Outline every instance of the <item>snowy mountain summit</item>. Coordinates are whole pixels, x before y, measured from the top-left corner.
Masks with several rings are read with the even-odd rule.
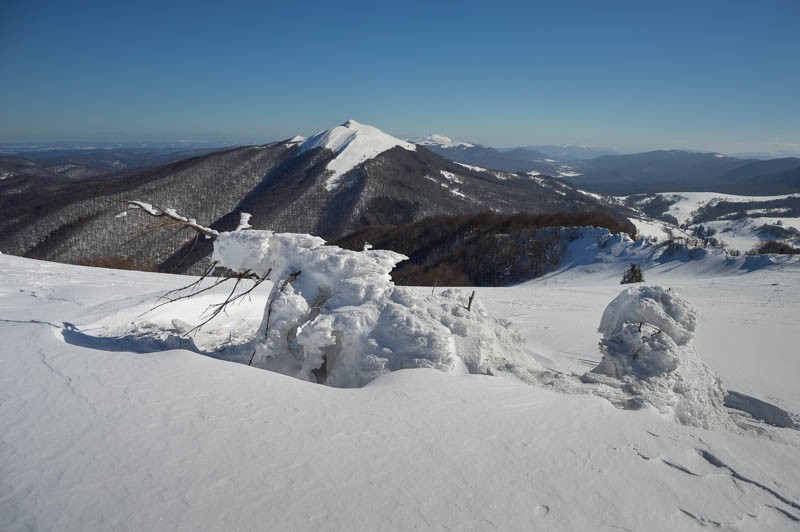
[[[305,140],[300,146],[301,153],[316,148],[324,148],[336,153],[336,157],[328,163],[327,169],[333,173],[328,179],[325,186],[328,191],[336,190],[341,184],[343,176],[358,165],[388,150],[398,146],[410,151],[416,151],[416,146],[387,134],[375,127],[360,123],[354,120],[349,120],[344,123],[331,129],[319,132]]]
[[[437,146],[445,148],[451,148],[462,147],[467,148],[474,147],[475,145],[467,142],[455,141],[449,137],[439,134],[431,134],[413,139],[409,139],[409,142],[413,142],[415,144],[426,146]]]

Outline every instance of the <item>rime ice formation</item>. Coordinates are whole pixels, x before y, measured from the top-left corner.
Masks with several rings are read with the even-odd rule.
[[[625,290],[609,304],[603,314],[599,328],[604,337],[600,342],[603,358],[596,368],[584,376],[584,380],[608,385],[622,394],[612,393],[609,399],[628,408],[650,405],[683,424],[715,429],[727,428],[732,425],[723,405],[725,392],[718,378],[701,360],[695,350],[693,339],[698,319],[697,309],[687,301],[670,290],[655,286],[640,286]]]
[[[416,145],[403,141],[385,133],[374,127],[359,123],[354,120],[349,120],[343,124],[311,136],[300,145],[301,153],[316,148],[325,148],[334,152],[336,156],[332,161],[328,163],[327,168],[332,174],[326,183],[326,190],[331,191],[336,190],[342,183],[343,176],[358,165],[392,148],[399,146],[410,151],[416,151]]]
[[[409,368],[434,368],[445,372],[511,375],[531,383],[542,367],[524,352],[521,337],[510,329],[506,323],[491,318],[477,299],[467,311],[468,297],[457,290],[448,290],[435,295],[422,294],[412,289],[395,286],[389,274],[393,266],[407,257],[385,250],[352,251],[326,245],[322,239],[310,235],[251,231],[221,233],[215,242],[213,260],[235,271],[248,271],[262,275],[270,271],[275,283],[267,303],[254,345],[253,365],[299,378],[338,387],[359,387],[387,372]]]

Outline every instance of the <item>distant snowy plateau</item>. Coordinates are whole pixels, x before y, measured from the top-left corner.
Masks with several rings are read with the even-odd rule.
[[[795,247],[800,246],[800,193],[770,196],[749,196],[725,194],[714,192],[674,192],[670,193],[643,194],[618,198],[623,203],[641,213],[641,218],[632,217],[631,221],[636,225],[639,236],[666,240],[672,238],[690,239],[700,243],[706,238],[716,245],[738,252],[748,252],[757,247],[759,243],[769,240],[783,241]]]
[[[461,295],[438,288],[406,288],[393,292],[398,323],[417,325],[435,318],[457,332],[460,320],[488,323],[520,332],[517,364],[527,362],[530,373],[512,373],[498,360],[483,376],[464,371],[474,360],[452,365],[452,370],[389,368],[361,388],[332,388],[251,366],[240,350],[259,329],[271,286],[269,282],[188,337],[206,307],[226,297],[226,285],[148,312],[165,292],[188,284],[185,276],[86,268],[0,255],[0,358],[0,530],[651,530],[800,530],[800,431],[772,426],[720,404],[722,388],[759,399],[792,413],[800,412],[798,336],[800,329],[800,259],[788,256],[728,256],[722,249],[704,248],[693,256],[665,255],[663,245],[588,230],[573,241],[559,271],[509,288],[478,288],[471,312],[454,304],[436,314],[413,305]],[[642,265],[646,283],[629,290],[618,282],[631,261]],[[441,348],[475,354],[488,344],[466,345],[456,337]],[[326,340],[297,327],[295,343]],[[396,257],[384,251],[369,256],[389,267]],[[383,331],[396,355],[403,350],[396,337]],[[668,378],[645,380],[664,371]],[[602,361],[603,371],[588,373]],[[350,319],[344,314],[324,319]]]

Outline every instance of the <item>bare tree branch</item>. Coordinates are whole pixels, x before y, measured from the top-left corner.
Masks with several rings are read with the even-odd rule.
[[[467,305],[462,308],[464,308],[468,311],[471,311],[471,307],[475,296],[475,292],[474,289],[469,297]]]
[[[198,224],[196,220],[181,215],[171,208],[163,208],[140,201],[132,200],[126,200],[125,203],[130,208],[142,210],[151,216],[156,217],[167,217],[171,222],[166,222],[152,231],[167,226],[183,226],[191,229],[211,239],[215,239],[219,236],[219,232],[208,227]]]
[[[183,291],[189,289],[199,288],[202,283],[214,270],[217,266],[219,262],[213,261],[197,280],[183,287],[171,290],[162,295],[158,300],[165,299],[169,299],[169,295]]]
[[[247,271],[235,276],[226,278],[224,280],[237,279],[231,291],[223,302],[211,305],[208,309],[213,309],[208,318],[198,325],[186,332],[185,335],[188,335],[196,330],[207,324],[225,310],[227,306],[235,302],[248,295],[267,279],[271,269],[267,274],[262,277],[257,276],[251,272]],[[243,292],[235,294],[240,282],[245,279],[254,280],[253,286]]]
[[[249,271],[226,274],[204,288],[199,289],[204,280],[211,275],[217,266],[218,262],[212,262],[198,279],[186,286],[171,290],[160,297],[159,300],[165,300],[146,311],[143,315],[170,303],[190,298],[214,288],[232,279],[236,280],[231,290],[222,303],[210,305],[207,310],[211,310],[210,314],[203,322],[186,332],[183,336],[187,336],[208,323],[225,310],[227,306],[251,294],[260,284],[269,279],[271,269],[263,275]],[[166,228],[175,228],[179,231],[186,229],[190,229],[203,236],[213,240],[219,236],[219,232],[215,230],[197,223],[195,219],[186,217],[171,208],[164,208],[140,201],[134,200],[125,200],[127,207],[144,211],[148,215],[158,218],[167,218],[163,222],[151,225],[136,234],[131,240],[134,240],[152,232]],[[250,215],[246,213],[241,213],[239,225],[236,230],[243,230],[251,227],[249,223]],[[255,283],[249,289],[237,294],[236,291],[242,280],[250,280]],[[190,289],[190,293],[174,297],[169,296]]]

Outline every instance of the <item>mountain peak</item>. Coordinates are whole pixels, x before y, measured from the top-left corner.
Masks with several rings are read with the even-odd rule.
[[[377,128],[350,119],[338,126],[318,133],[310,137],[300,145],[301,152],[316,148],[323,148],[331,150],[337,155],[326,167],[332,174],[326,184],[326,189],[331,192],[339,187],[345,174],[360,164],[388,150],[398,146],[410,151],[416,151],[416,146],[387,134]]]
[[[419,145],[432,146],[439,146],[443,148],[463,147],[466,148],[473,147],[476,145],[466,142],[456,141],[444,135],[432,133],[424,136],[413,139],[409,141]]]

